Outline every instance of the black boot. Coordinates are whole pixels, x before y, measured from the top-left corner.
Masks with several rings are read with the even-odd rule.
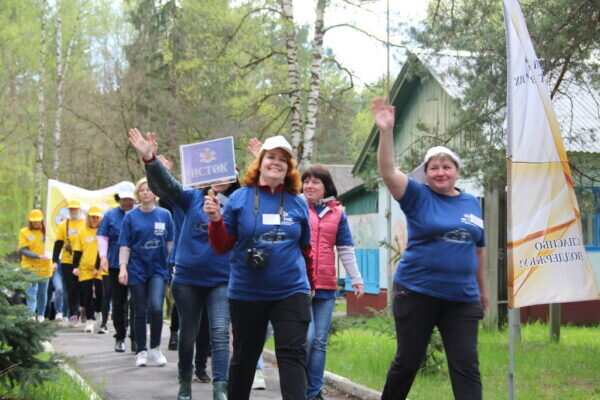
[[[171,332],[171,333],[168,345],[168,350],[173,350],[173,351],[178,349],[178,333],[176,332]]]
[[[192,375],[192,371],[187,372],[179,372],[178,381],[179,379],[179,388],[177,400],[192,400],[191,392],[192,394],[191,387]]]

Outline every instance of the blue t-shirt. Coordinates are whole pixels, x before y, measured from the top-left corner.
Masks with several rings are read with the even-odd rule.
[[[174,227],[173,246],[167,258],[168,265],[175,264],[175,256],[180,233],[182,224],[185,217],[183,210],[176,204],[167,197],[161,197],[160,200],[161,205],[168,209],[171,213],[173,219]]]
[[[264,301],[279,300],[297,293],[310,293],[305,261],[300,249],[310,245],[310,231],[307,204],[302,197],[285,192],[283,219],[279,225],[272,223],[278,218],[282,193],[273,194],[259,190],[259,211],[257,216],[254,215],[254,203],[255,187],[244,187],[233,193],[224,209],[223,219],[228,233],[236,237],[237,241],[231,253],[231,272],[228,290],[229,298],[246,301]],[[247,263],[247,251],[252,248],[262,249],[270,256],[265,267],[253,267]]]
[[[204,190],[183,190],[176,205],[186,215],[182,223],[177,245],[177,252],[175,256],[175,267],[174,282],[195,286],[214,287],[228,284],[230,272],[230,252],[220,255],[213,250],[208,239],[208,226],[209,220],[203,211],[205,193]]]
[[[172,217],[169,211],[157,206],[153,211],[145,212],[138,208],[127,213],[123,220],[119,241],[119,245],[129,247],[131,251],[127,268],[128,274],[128,285],[134,285],[142,283],[153,277],[158,276],[168,282],[169,276],[169,270],[167,262],[167,242],[173,241],[174,229]]]
[[[485,246],[482,214],[480,204],[474,196],[461,192],[456,196],[447,196],[438,194],[430,190],[428,186],[410,179],[406,191],[399,203],[407,218],[408,238],[407,247],[400,261],[394,277],[395,282],[411,290],[435,297],[458,302],[480,302],[478,284],[476,274],[479,262],[475,248]]]
[[[97,236],[103,236],[108,237],[108,243],[107,256],[110,268],[119,269],[119,246],[118,242],[121,229],[122,222],[127,212],[123,210],[118,206],[107,211],[102,220],[97,232]]]

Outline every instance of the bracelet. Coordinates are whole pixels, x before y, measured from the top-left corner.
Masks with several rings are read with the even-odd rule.
[[[142,161],[146,164],[150,164],[155,161],[156,157],[154,153],[152,153],[152,157],[148,160],[147,160],[142,157]]]

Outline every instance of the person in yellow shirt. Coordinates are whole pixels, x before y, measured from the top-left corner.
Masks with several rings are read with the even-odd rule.
[[[43,321],[47,298],[47,290],[49,278],[52,274],[51,263],[49,258],[44,254],[45,228],[43,220],[43,214],[39,209],[34,209],[30,211],[28,218],[28,226],[21,229],[19,233],[19,239],[18,248],[21,255],[21,264],[24,269],[40,277],[39,281],[32,284],[27,290],[27,305],[32,313],[36,313],[38,321]]]
[[[84,227],[85,223],[85,217],[81,211],[81,203],[75,199],[67,202],[67,207],[69,211],[69,217],[58,225],[56,235],[56,240],[54,244],[52,260],[54,269],[58,269],[59,257],[61,263],[65,292],[68,300],[69,310],[69,322],[73,325],[77,325],[79,318],[79,304],[77,284],[77,278],[73,273],[73,247],[80,229]]]
[[[102,277],[99,265],[97,234],[98,227],[102,218],[102,210],[96,206],[91,206],[88,212],[85,225],[79,231],[76,240],[73,241],[73,275],[78,276],[78,292],[81,305],[87,321],[83,332],[92,333],[95,325],[95,312],[96,306],[94,302],[94,291],[96,294],[96,298],[101,301],[103,291],[102,286]],[[102,322],[106,325],[106,320]]]

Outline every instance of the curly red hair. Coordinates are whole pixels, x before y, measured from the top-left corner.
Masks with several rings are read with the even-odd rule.
[[[288,168],[284,182],[285,189],[291,194],[296,195],[301,192],[302,184],[301,175],[299,171],[297,170],[295,161],[292,158],[287,152],[282,152],[284,153]],[[262,151],[259,156],[247,168],[243,181],[245,186],[253,186],[258,184],[260,173],[260,167],[266,151]]]

